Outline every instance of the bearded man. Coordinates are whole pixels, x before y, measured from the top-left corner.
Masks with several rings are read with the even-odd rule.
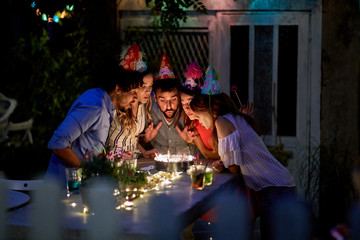
[[[164,54],[161,59],[159,75],[155,79],[153,86],[153,100],[154,104],[152,105],[151,114],[154,122],[145,131],[145,136],[146,142],[149,141],[152,147],[157,149],[162,154],[166,154],[170,148],[171,154],[190,154],[194,155],[197,151],[196,146],[189,144],[182,139],[174,126],[178,126],[182,130],[184,127],[183,119],[180,118],[181,114],[180,92],[181,86],[180,79],[175,76],[171,69],[168,57]]]

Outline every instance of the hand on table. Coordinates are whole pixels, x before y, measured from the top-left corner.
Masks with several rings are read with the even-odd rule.
[[[224,165],[222,161],[221,160],[217,160],[212,163],[212,167],[214,170],[214,171],[218,172],[218,173],[223,171],[224,169]]]
[[[123,152],[122,155],[122,159],[131,159],[133,154],[133,152],[131,151],[125,151],[127,152]]]
[[[146,158],[153,158],[157,155],[154,155],[159,153],[160,152],[156,149],[150,149],[152,150],[147,150],[143,153],[142,154],[143,157]]]

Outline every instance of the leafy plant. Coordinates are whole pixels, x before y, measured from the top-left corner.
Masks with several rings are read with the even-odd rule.
[[[61,47],[52,44],[49,34],[45,28],[39,28],[38,30],[30,33],[29,39],[20,38],[13,50],[12,62],[15,64],[8,71],[12,71],[15,79],[20,79],[9,83],[6,94],[14,98],[18,101],[18,105],[13,117],[17,121],[22,121],[31,117],[34,118],[33,132],[37,141],[49,141],[50,135],[59,124],[59,120],[64,118],[73,101],[85,90],[91,86],[88,56],[87,44],[87,40],[83,37],[84,29],[78,29],[70,33],[66,34],[66,38],[71,38],[73,41],[70,45]]]
[[[321,144],[316,145],[302,156],[300,168],[300,183],[306,201],[313,209],[316,214],[320,216],[322,224],[323,231],[328,232],[328,229],[339,223],[345,222],[350,208],[354,203],[354,199],[356,199],[357,195],[352,179],[352,173],[354,165],[354,160],[352,157],[352,147],[351,140],[347,143],[339,143],[336,134],[328,139],[324,139]]]
[[[320,159],[321,145],[314,147],[309,153],[307,152],[302,156],[302,160],[300,168],[300,184],[304,191],[304,197],[307,202],[315,209],[317,209],[316,205],[319,198],[320,171]]]
[[[207,14],[207,10],[204,4],[199,0],[146,0],[146,4],[151,10],[153,16],[160,16],[160,22],[156,19],[154,20],[153,25],[155,28],[161,26],[163,32],[169,32],[176,31],[179,27],[181,22],[187,22],[187,16],[186,9],[193,7],[196,11],[200,13]]]
[[[143,185],[147,184],[147,178],[146,180],[147,172],[139,171],[130,164],[118,157],[122,154],[115,154],[111,151],[107,152],[104,148],[104,151],[100,153],[96,154],[92,153],[86,155],[83,160],[81,165],[82,173],[82,181],[86,181],[94,177],[107,177],[118,182],[123,185],[135,184],[138,185]]]
[[[147,184],[147,173],[143,171],[139,171],[132,167],[130,163],[128,163],[124,162],[119,168],[118,176],[118,180],[123,184],[127,185],[130,184],[143,185]]]
[[[286,151],[284,148],[284,144],[278,144],[280,145],[270,146],[271,145],[267,146],[267,147],[270,152],[280,163],[286,167],[288,163],[288,160],[292,158],[293,156],[293,152],[289,151]]]

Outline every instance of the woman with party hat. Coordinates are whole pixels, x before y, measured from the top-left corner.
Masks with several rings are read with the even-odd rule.
[[[209,129],[213,127],[214,137],[212,144],[213,148],[217,150],[221,158],[222,164],[213,163],[213,168],[217,171],[221,171],[224,166],[234,173],[241,173],[243,177],[245,185],[251,189],[255,190],[259,196],[261,205],[260,224],[261,234],[263,239],[272,239],[271,226],[271,213],[275,208],[276,204],[286,199],[290,199],[295,200],[296,191],[295,182],[290,172],[276,159],[271,154],[268,150],[260,137],[260,132],[253,118],[239,111],[235,104],[227,94],[221,92],[219,83],[215,78],[214,69],[210,66],[201,94],[197,96],[191,101],[190,106],[200,123]]]
[[[204,156],[208,159],[220,159],[220,157],[217,153],[213,151],[210,140],[212,139],[212,129],[207,129],[195,119],[195,116],[193,112],[190,107],[190,103],[193,98],[197,95],[201,93],[201,87],[200,82],[203,75],[203,71],[199,65],[195,62],[191,62],[185,71],[184,75],[186,79],[182,86],[180,95],[183,112],[182,116],[183,116],[185,127],[182,131],[176,125],[176,129],[182,138],[189,143],[195,144],[202,154]]]
[[[180,136],[189,143],[195,144],[202,154],[202,155],[211,160],[219,160],[220,157],[217,151],[212,147],[213,135],[213,128],[206,129],[198,120],[190,107],[190,103],[193,98],[201,93],[200,81],[203,75],[203,71],[199,65],[195,62],[191,62],[186,69],[184,74],[186,81],[182,85],[181,93],[180,93],[183,110],[183,115],[185,127],[182,131],[177,127],[176,128]],[[201,217],[202,220],[210,222],[217,222],[217,214],[215,209],[212,209]],[[253,192],[248,189],[245,189],[251,203],[253,203],[256,199]],[[248,104],[239,110],[244,113],[247,114],[252,113],[252,109]],[[209,82],[209,78],[213,76],[210,67],[207,69],[206,76],[207,82]],[[252,208],[252,212],[255,217],[256,214],[256,204],[250,204]]]
[[[158,152],[156,149],[151,149],[147,151],[138,143],[139,135],[143,132],[145,128],[152,120],[150,112],[151,106],[152,104],[150,96],[153,83],[153,75],[148,69],[146,63],[143,61],[144,53],[140,51],[138,46],[135,42],[134,44],[125,48],[122,52],[121,56],[120,67],[129,71],[139,72],[142,77],[142,82],[137,92],[137,97],[131,104],[131,108],[124,111],[117,111],[117,115],[110,128],[107,144],[114,152],[122,152],[124,158],[137,158],[141,155],[146,158],[153,156]]]

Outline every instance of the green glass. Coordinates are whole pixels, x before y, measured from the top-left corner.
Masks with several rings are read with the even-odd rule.
[[[202,190],[204,187],[204,183],[205,167],[200,165],[199,165],[195,167],[197,168],[192,168],[190,172],[191,181],[193,189],[200,190]]]
[[[204,185],[208,186],[212,184],[213,176],[213,169],[211,168],[207,168],[204,175]]]

